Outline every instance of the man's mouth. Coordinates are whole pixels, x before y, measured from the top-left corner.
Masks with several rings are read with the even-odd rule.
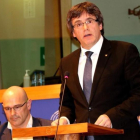
[[[11,120],[13,121],[15,121],[19,118],[17,117],[12,117]]]
[[[90,35],[92,34],[88,34],[84,35],[84,37],[92,36]]]

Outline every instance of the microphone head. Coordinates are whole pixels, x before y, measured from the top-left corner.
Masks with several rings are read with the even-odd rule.
[[[64,74],[64,78],[67,79],[69,78],[69,72],[67,70]]]

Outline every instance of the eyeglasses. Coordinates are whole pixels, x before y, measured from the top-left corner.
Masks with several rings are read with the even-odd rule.
[[[3,108],[6,112],[10,112],[13,108],[14,111],[20,111],[21,108],[26,104],[28,100],[22,104],[16,105],[13,107],[3,107]]]
[[[95,24],[93,23],[98,21],[98,19],[94,19],[90,18],[88,19],[83,23],[84,22],[79,22],[72,26],[75,28],[80,29],[84,26],[84,24],[89,25]]]

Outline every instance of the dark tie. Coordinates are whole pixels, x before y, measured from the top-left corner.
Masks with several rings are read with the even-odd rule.
[[[83,90],[88,103],[89,103],[90,96],[91,92],[92,82],[92,64],[91,55],[94,53],[90,51],[89,51],[85,52],[85,53],[87,57],[85,66],[84,70],[83,83]]]

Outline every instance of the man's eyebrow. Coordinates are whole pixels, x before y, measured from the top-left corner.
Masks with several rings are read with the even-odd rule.
[[[73,23],[75,24],[76,23],[83,22],[80,20],[78,20]]]
[[[23,104],[17,104],[12,107],[18,106]]]
[[[23,104],[17,104],[12,107],[15,107]],[[6,108],[8,107],[9,108],[13,108],[9,106],[5,106]],[[3,106],[3,107],[4,107],[4,106]]]
[[[89,17],[85,19],[85,21],[91,19],[95,19],[91,17]],[[83,22],[81,20],[78,20],[73,23]],[[95,18],[96,20],[96,17]]]

